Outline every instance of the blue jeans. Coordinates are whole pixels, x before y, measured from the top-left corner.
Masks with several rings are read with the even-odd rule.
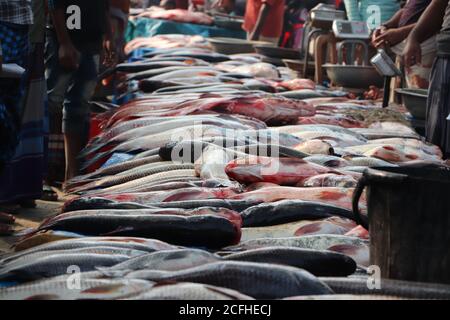
[[[99,67],[99,54],[81,52],[79,68],[77,70],[67,71],[60,66],[58,55],[59,46],[54,34],[50,33],[47,37],[45,53],[46,63],[46,75],[48,91],[48,95],[49,111],[54,114],[60,113],[61,107],[63,111],[62,118],[62,127],[63,133],[80,134],[80,138],[86,139],[89,133],[90,123],[90,111],[89,102],[94,92],[97,82],[97,78]]]

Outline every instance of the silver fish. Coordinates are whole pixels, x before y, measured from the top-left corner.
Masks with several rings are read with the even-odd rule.
[[[138,271],[129,273],[126,277],[131,279],[140,278],[148,280],[188,282],[194,282],[228,288],[258,299],[274,299],[297,295],[326,294],[333,293],[332,290],[307,271],[301,269],[273,264],[242,262],[227,261],[222,262],[212,263],[176,272],[166,272],[146,270]]]
[[[68,281],[67,278],[56,278],[48,279],[11,287],[4,288],[0,288],[0,300],[57,300],[94,299],[105,299],[109,300],[129,297],[149,290],[154,284],[150,281],[130,279],[86,279],[81,277],[79,281],[75,282]]]
[[[179,283],[181,284],[165,285],[155,287],[141,294],[127,298],[130,300],[254,300],[254,299],[237,291],[225,288],[214,286],[195,283]]]

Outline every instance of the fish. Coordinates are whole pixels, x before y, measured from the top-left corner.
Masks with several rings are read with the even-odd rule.
[[[62,250],[72,250],[82,248],[109,247],[145,252],[152,252],[162,250],[171,250],[179,248],[179,247],[157,240],[153,239],[126,237],[84,237],[72,239],[56,240],[51,242],[38,245],[22,250],[16,250],[16,252],[0,257],[0,263],[2,264],[24,256],[40,252],[46,252]]]
[[[374,294],[378,296],[388,295],[391,296],[416,299],[450,299],[450,286],[445,284],[434,284],[417,282],[388,279],[380,279],[381,287],[380,289],[374,290],[367,286],[367,278],[334,277],[330,277],[328,278],[322,277],[321,280],[326,283],[338,294]]]
[[[294,235],[297,236],[311,235],[328,234],[334,234],[343,235],[347,233],[350,229],[331,222],[326,220],[320,221],[310,223],[301,227],[295,231]]]
[[[254,63],[235,67],[230,69],[230,73],[236,73],[248,75],[252,77],[258,78],[273,79],[279,79],[279,72],[276,67],[271,64],[263,62],[257,62],[259,63]]]
[[[325,97],[326,95],[322,92],[316,90],[308,89],[302,89],[300,90],[296,90],[281,92],[277,93],[277,95],[282,96],[286,98],[296,99],[305,100],[313,98]]]
[[[420,137],[417,133],[413,132],[404,132],[392,130],[391,131],[383,129],[375,128],[352,128],[349,130],[351,130],[365,137],[366,139],[371,140],[383,139],[394,138],[417,139],[420,139]]]
[[[357,244],[345,243],[343,244],[339,244],[333,245],[327,248],[327,250],[344,254],[350,257],[360,266],[366,267],[370,266],[370,247],[366,244]]]
[[[92,181],[96,178],[120,173],[125,171],[131,169],[144,165],[151,163],[160,162],[161,158],[157,155],[150,155],[152,156],[145,157],[138,159],[133,159],[123,162],[105,167],[100,168],[93,172],[83,175],[77,176],[71,179],[66,182],[66,189],[70,189],[82,184]]]
[[[139,209],[172,208],[191,209],[196,209],[200,207],[204,207],[227,208],[239,212],[261,202],[255,201],[220,199],[211,199],[191,200],[164,202],[150,202],[144,205],[134,202],[120,202],[100,197],[82,197],[70,202],[66,203],[61,212],[66,212],[84,210],[107,209],[113,209],[117,210],[122,209],[130,210]]]
[[[204,264],[216,262],[221,260],[221,257],[203,250],[197,249],[179,249],[175,250],[159,251],[143,255],[133,258],[108,268],[102,268],[98,269],[105,275],[108,275],[111,271],[114,276],[116,276],[121,273],[115,273],[115,271],[121,271],[130,272],[130,270],[140,270],[145,269],[167,271],[177,271],[199,266]]]
[[[271,226],[259,227],[242,228],[241,243],[249,240],[262,238],[269,237],[273,237],[277,238],[288,237],[294,236],[295,231],[306,224],[311,222],[307,220],[302,220],[300,221],[292,222],[284,224],[279,224]]]
[[[316,124],[312,125],[306,125],[288,125],[281,127],[277,128],[279,131],[284,133],[299,134],[302,132],[315,132],[319,133],[323,135],[327,135],[340,134],[346,136],[352,136],[355,140],[363,142],[368,141],[365,137],[359,133],[358,134],[359,130],[364,130],[366,129],[354,128],[350,129],[335,125]]]
[[[369,232],[364,227],[360,226],[356,226],[356,227],[349,231],[344,235],[348,236],[359,237],[363,239],[369,239]]]
[[[273,202],[279,200],[302,200],[323,202],[346,209],[352,210],[352,204],[353,188],[323,187],[314,188],[310,187],[306,188],[296,187],[278,186],[280,187],[269,187],[239,194],[231,197],[230,199],[241,200],[245,200],[257,202],[266,202],[264,203]],[[360,206],[363,210],[365,206],[365,198],[363,194],[360,201]]]
[[[238,251],[242,251],[264,247],[272,246],[295,247],[307,249],[322,250],[331,250],[332,247],[338,245],[349,245],[357,247],[366,246],[368,249],[368,241],[356,237],[352,237],[341,235],[304,235],[306,236],[277,238],[264,238],[249,240],[234,246],[223,248],[222,251],[228,252]]]
[[[357,184],[357,180],[353,177],[349,175],[345,175],[332,173],[328,173],[324,174],[319,174],[308,178],[297,185],[297,186],[302,187],[333,187],[354,188]]]
[[[212,110],[227,111],[227,113],[235,113],[255,118],[263,121],[269,125],[276,125],[293,123],[296,117],[315,115],[315,108],[300,100],[295,100],[280,98],[269,97],[267,98],[251,98],[243,97],[241,98],[236,98],[230,103],[224,106],[220,106]]]
[[[338,216],[353,220],[353,211],[325,203],[320,202],[297,200],[282,200],[280,201],[272,202],[260,204],[249,208],[240,213],[243,221],[243,227],[257,227],[268,226],[306,220],[315,220],[327,218],[334,216]]]
[[[336,125],[345,128],[360,128],[365,127],[364,123],[347,116],[340,115],[336,115],[330,116],[317,114],[312,117],[299,117],[297,124],[302,125],[325,124]]]
[[[133,202],[141,204],[146,204],[154,202],[160,202],[183,201],[191,200],[214,199],[226,199],[233,195],[237,194],[239,190],[231,187],[219,188],[212,188],[195,187],[191,188],[186,188],[171,190],[156,191],[140,193],[123,193],[106,195],[102,195],[103,198],[109,199],[120,202]]]
[[[387,145],[403,145],[416,148],[422,150],[427,153],[431,155],[435,155],[438,157],[442,158],[442,152],[438,146],[428,143],[422,141],[417,139],[397,138],[388,138],[384,139],[380,139],[370,140],[367,142],[368,144]]]
[[[241,183],[248,184],[258,182],[269,182],[281,185],[297,185],[309,177],[317,175],[332,172],[329,168],[314,164],[301,159],[289,158],[258,157],[254,156],[248,156],[248,157],[235,160],[228,163],[225,168],[226,174],[233,179]]]
[[[126,277],[132,279],[141,278],[153,281],[165,281],[192,282],[223,287],[237,291],[257,299],[276,299],[294,295],[319,294],[331,294],[332,290],[307,271],[297,268],[272,264],[230,261],[221,261],[223,262],[212,263],[176,272],[157,272],[149,270],[138,271],[129,273]]]
[[[126,236],[152,238],[168,242],[175,245],[194,246],[201,246],[210,248],[221,247],[234,243],[238,243],[241,235],[239,226],[234,220],[232,221],[220,216],[210,215],[202,215],[184,216],[176,215],[134,214],[131,212],[128,214],[121,213],[117,214],[107,212],[105,213],[96,213],[77,215],[64,214],[56,217],[45,222],[38,227],[38,230],[61,230],[66,231],[79,232],[88,236]]]
[[[88,193],[92,195],[95,194],[106,194],[116,192],[132,192],[130,191],[137,192],[141,188],[150,186],[150,184],[162,183],[170,181],[174,181],[173,179],[180,181],[185,180],[195,180],[190,178],[196,177],[196,173],[194,169],[180,169],[178,170],[164,171],[156,173],[133,180],[101,189],[97,190],[93,190]],[[193,166],[189,164],[185,165],[182,166],[189,167]],[[181,178],[181,180],[177,179]]]
[[[6,280],[23,281],[27,281],[36,280],[44,278],[49,278],[63,274],[67,274],[71,266],[77,266],[79,271],[83,272],[93,270],[97,267],[102,266],[111,266],[124,261],[128,259],[130,256],[117,254],[112,255],[91,253],[65,253],[53,254],[49,251],[48,255],[43,256],[24,263],[12,265],[7,268],[3,267],[0,270],[0,279]]]
[[[316,276],[347,276],[353,274],[356,269],[356,263],[350,258],[342,254],[337,254],[329,251],[304,249],[293,247],[265,247],[231,254],[224,257],[227,260],[253,262],[286,265],[306,270]]]
[[[289,90],[297,90],[308,89],[313,90],[317,87],[316,86],[315,82],[309,79],[303,79],[295,78],[297,79],[287,80],[283,81],[278,84],[281,87],[285,88]]]
[[[137,295],[132,296],[124,300],[222,300],[254,300],[253,298],[236,291],[225,288],[195,283],[183,282],[185,283],[159,285],[155,286],[149,290]]]
[[[436,156],[432,156],[425,153],[417,149],[402,149],[397,146],[389,145],[382,146],[377,146],[370,150],[363,153],[364,156],[380,158],[381,159],[390,162],[396,162],[394,163],[416,160],[442,161],[443,160]]]
[[[85,192],[92,189],[104,189],[104,188],[116,186],[161,173],[166,173],[170,171],[194,169],[194,165],[188,163],[186,164],[166,162],[157,162],[148,164],[125,171],[117,174],[113,176],[107,176],[80,186],[73,189],[66,189],[73,193]]]
[[[359,145],[364,144],[366,140],[359,139],[353,136],[346,133],[334,132],[309,131],[308,131],[302,131],[298,132],[290,133],[297,137],[307,141],[318,140],[325,142],[329,144],[333,147],[343,147]]]
[[[349,167],[354,166],[358,166],[377,167],[396,167],[397,165],[380,159],[371,157],[355,156],[344,156],[344,158],[348,160],[348,165]]]
[[[122,255],[130,257],[135,257],[146,253],[146,251],[137,250],[128,248],[121,247],[107,246],[96,246],[92,247],[88,247],[72,249],[68,249],[44,251],[39,251],[32,253],[24,254],[14,257],[10,257],[6,259],[0,259],[0,268],[7,269],[13,266],[19,265],[33,261],[42,257],[46,257],[50,254],[55,255],[67,253],[76,254],[93,254],[116,255]]]
[[[149,125],[141,126],[121,133],[116,135],[111,138],[103,140],[101,135],[97,138],[95,144],[90,144],[81,154],[82,156],[96,151],[109,146],[117,145],[118,143],[144,136],[155,134],[181,128],[190,127],[194,125],[201,126],[205,125],[218,126],[224,128],[246,130],[250,128],[248,126],[235,122],[225,120],[219,117],[201,118],[203,117],[190,117],[192,118],[180,119],[174,119]]]
[[[289,297],[282,300],[325,300],[330,301],[339,300],[343,300],[347,301],[352,300],[365,300],[369,301],[378,300],[407,300],[409,299],[395,296],[385,295],[363,294],[335,294],[331,295],[305,296]]]
[[[96,154],[93,158],[88,160],[83,163],[81,170],[84,170],[92,164],[116,152],[130,152],[143,151],[161,147],[170,142],[188,138],[193,139],[210,136],[219,136],[223,135],[223,129],[215,126],[204,125],[199,127],[195,126],[187,127],[171,130],[157,134],[140,137],[120,143],[110,150]]]
[[[349,163],[345,158],[343,158],[331,155],[321,155],[317,154],[315,155],[309,156],[303,159],[306,161],[324,166],[334,168],[338,168],[348,166],[350,165],[350,161]]]
[[[0,289],[0,300],[87,300],[107,300],[123,298],[136,295],[151,288],[155,284],[146,280],[122,279],[87,279],[80,277],[79,286],[70,286],[71,282],[64,278],[52,278]]]
[[[293,148],[296,150],[306,154],[309,156],[312,155],[333,155],[334,151],[333,147],[330,143],[317,139],[311,139],[313,140],[308,140],[301,143]]]
[[[179,201],[152,203],[148,204],[154,207],[165,208],[173,208],[194,209],[200,207],[207,207],[226,208],[238,212],[240,212],[248,208],[262,202],[258,201],[250,200],[216,199],[208,199],[204,200],[197,200]]]

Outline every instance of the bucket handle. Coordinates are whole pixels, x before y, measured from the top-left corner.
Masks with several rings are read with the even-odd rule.
[[[367,184],[367,178],[363,175],[359,180],[353,194],[352,203],[353,215],[354,213],[355,220],[358,224],[362,226],[367,230],[369,230],[369,226],[367,217],[364,217],[361,213],[359,209],[359,201],[362,194]]]
[[[390,183],[395,183],[399,184],[405,182],[407,178],[407,175],[395,173],[388,173],[371,168],[365,171],[363,175],[359,180],[353,194],[352,203],[352,207],[354,216],[356,222],[362,226],[367,230],[369,230],[368,216],[362,215],[359,209],[359,201],[362,194],[364,190],[368,183],[368,174],[370,174],[370,180],[377,182],[387,182],[387,178]]]

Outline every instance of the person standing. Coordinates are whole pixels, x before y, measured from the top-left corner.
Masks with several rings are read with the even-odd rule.
[[[409,0],[402,9],[397,12],[390,20],[386,22],[374,31],[372,35],[372,43],[376,48],[389,47],[397,56],[399,61],[405,47],[407,37],[416,24],[422,14],[431,2],[431,0]],[[421,43],[421,64],[405,69],[405,74],[406,86],[409,88],[414,88],[427,89],[429,85],[429,78],[432,64],[436,55],[436,37],[433,35]]]
[[[3,53],[3,63],[16,63],[26,70],[20,85],[8,79],[0,84],[0,103],[7,109],[9,115],[7,119],[1,119],[3,125],[9,125],[9,130],[5,132],[14,141],[5,153],[3,148],[6,141],[3,134],[0,138],[1,151],[0,156],[3,160],[3,170],[0,169],[0,203],[18,204],[24,207],[35,207],[35,199],[41,198],[43,178],[46,170],[46,144],[47,134],[46,93],[44,73],[44,59],[43,55],[45,28],[45,15],[44,0],[0,0],[0,40]]]
[[[247,33],[249,40],[256,40],[270,42],[276,44],[278,44],[280,38],[283,30],[284,14],[285,8],[285,0],[247,0],[246,10],[244,20],[243,28]]]
[[[450,1],[446,0],[432,0],[431,4],[426,9],[416,25],[409,35],[406,44],[403,55],[406,68],[421,63],[422,55],[421,43],[440,30],[440,32],[437,36],[437,54],[431,71],[430,84],[428,94],[426,118],[426,140],[440,147],[447,158],[450,157],[450,121],[446,119],[450,114]]]
[[[89,138],[90,122],[90,111],[89,102],[94,92],[97,82],[101,51],[105,49],[105,59],[104,64],[110,65],[114,59],[114,43],[112,35],[108,0],[48,0],[49,11],[51,18],[46,47],[46,73],[48,90],[49,108],[51,113],[50,124],[51,130],[58,131],[62,108],[62,130],[64,137],[65,159],[65,180],[72,178],[79,172],[77,156],[86,144]]]

